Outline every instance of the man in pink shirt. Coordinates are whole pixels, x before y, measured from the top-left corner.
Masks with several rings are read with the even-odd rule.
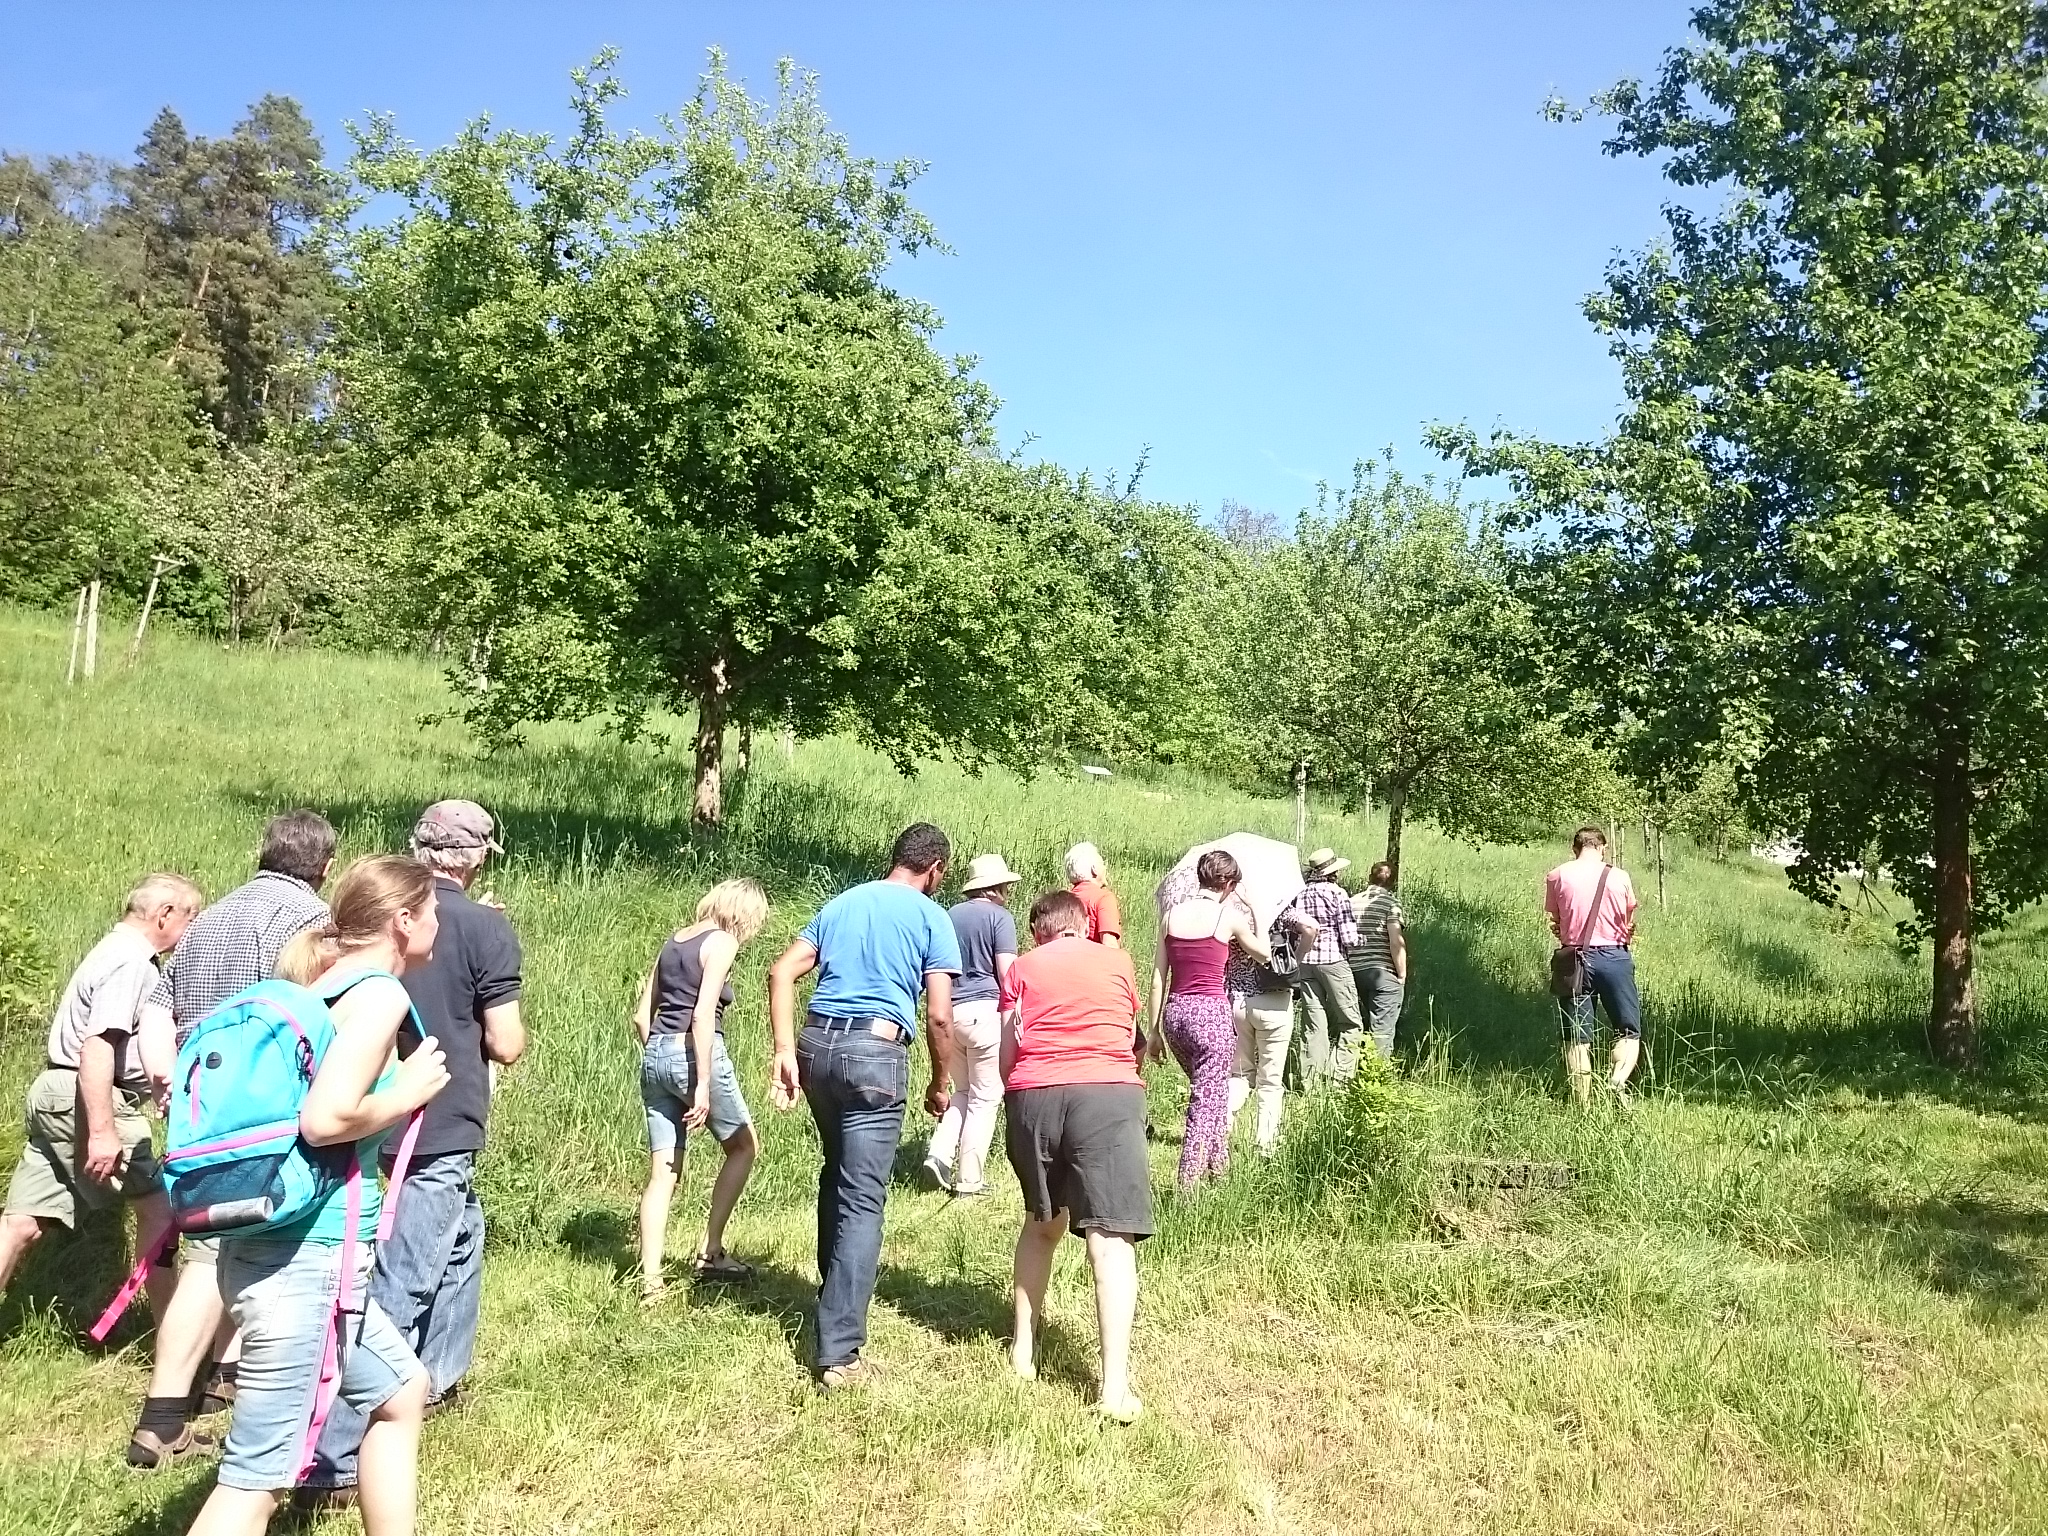
[[[1544,908],[1559,944],[1583,949],[1583,991],[1562,1011],[1565,1065],[1576,1097],[1582,1105],[1589,1103],[1592,1083],[1591,1054],[1596,998],[1615,1035],[1610,1057],[1610,1085],[1625,1104],[1628,1099],[1627,1087],[1640,1056],[1641,1009],[1630,945],[1637,902],[1628,873],[1605,862],[1606,837],[1598,826],[1580,827],[1573,837],[1573,859],[1554,868],[1546,877]]]

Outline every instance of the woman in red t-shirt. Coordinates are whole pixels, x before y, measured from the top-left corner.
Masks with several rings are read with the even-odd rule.
[[[1126,951],[1087,940],[1087,911],[1072,891],[1044,893],[1030,909],[1030,927],[1037,946],[1012,963],[1003,989],[1004,1035],[1000,1061],[1006,1088],[1006,1150],[1023,1188],[1027,1215],[1014,1257],[1014,1369],[1026,1379],[1036,1378],[1035,1342],[1057,1243],[1070,1230],[1085,1240],[1096,1296],[1102,1363],[1100,1411],[1117,1422],[1132,1422],[1142,1409],[1129,1384],[1129,1340],[1137,1293],[1135,1244],[1154,1231],[1137,1024],[1139,1003],[1135,970]]]

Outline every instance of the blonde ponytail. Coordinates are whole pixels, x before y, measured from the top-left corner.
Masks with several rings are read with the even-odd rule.
[[[289,940],[279,955],[275,973],[278,978],[302,985],[310,985],[329,966],[337,951],[332,922],[315,925],[302,931]]]
[[[399,911],[421,912],[434,895],[433,872],[417,860],[403,855],[372,855],[355,861],[336,884],[328,921],[301,932],[287,943],[278,960],[277,975],[283,979],[309,986],[345,952],[378,942]]]

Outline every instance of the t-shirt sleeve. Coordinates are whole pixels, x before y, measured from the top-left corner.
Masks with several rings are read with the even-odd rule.
[[[1014,916],[1007,909],[1000,909],[997,914],[994,949],[996,953],[1016,955],[1019,951],[1018,933]]]
[[[1121,938],[1123,934],[1119,901],[1114,892],[1105,888],[1101,894],[1098,911],[1098,930],[1103,935]]]
[[[959,942],[949,916],[935,903],[927,902],[927,942],[923,968],[925,972],[947,972],[957,976],[963,970]]]
[[[477,949],[475,987],[479,1007],[488,1008],[517,1000],[521,995],[522,955],[516,935],[504,915],[486,908],[490,920],[483,925]]]
[[[156,968],[145,961],[139,961],[121,967],[101,980],[94,989],[84,1034],[88,1036],[128,1035],[134,1031],[141,1005],[152,993],[161,977]]]
[[[1012,966],[1000,989],[999,1009],[1005,1013],[1020,1007],[1030,968],[1020,963]]]

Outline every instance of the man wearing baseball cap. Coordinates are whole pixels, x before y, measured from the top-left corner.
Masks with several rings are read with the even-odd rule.
[[[480,1311],[484,1216],[475,1188],[476,1160],[485,1143],[494,1066],[516,1063],[527,1043],[520,1005],[522,950],[499,904],[467,895],[490,854],[503,852],[492,815],[471,800],[443,800],[423,810],[412,831],[411,852],[435,872],[439,931],[429,963],[408,970],[404,981],[426,1033],[435,1037],[446,1052],[450,1083],[427,1107],[389,1239],[379,1244],[370,1295],[409,1339],[431,1378],[430,1410],[447,1399],[471,1364]],[[365,1420],[338,1399],[323,1432],[305,1491],[314,1503],[353,1487]],[[400,1053],[409,1053],[419,1040],[409,1025],[401,1032]]]

